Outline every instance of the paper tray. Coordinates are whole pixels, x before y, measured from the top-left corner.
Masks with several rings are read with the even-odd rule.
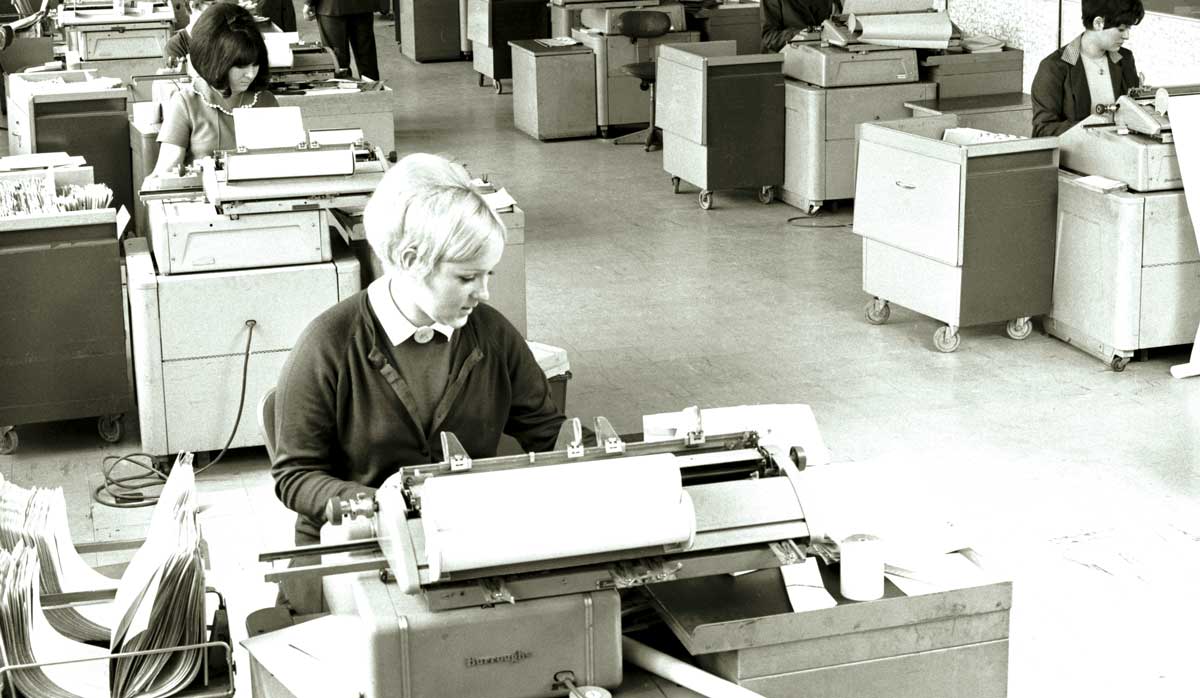
[[[906,596],[889,581],[885,581],[885,597],[869,602],[849,602],[839,595],[836,567],[821,567],[827,591],[840,603],[837,607],[792,613],[780,572],[773,568],[739,576],[721,575],[656,584],[645,588],[672,630],[692,656],[753,649],[934,622],[949,619],[1008,611],[1011,607],[1011,581],[916,596]]]

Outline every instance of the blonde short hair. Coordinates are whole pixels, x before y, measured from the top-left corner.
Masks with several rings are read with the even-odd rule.
[[[402,253],[410,249],[416,252],[415,272],[423,279],[442,262],[459,262],[475,258],[492,244],[505,244],[506,231],[500,219],[470,182],[470,178],[464,168],[436,155],[419,153],[406,156],[389,170],[370,199],[364,211],[364,225],[368,242],[376,255],[388,269],[397,269]]]

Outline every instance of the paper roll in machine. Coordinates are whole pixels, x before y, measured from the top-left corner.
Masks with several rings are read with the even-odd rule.
[[[777,567],[802,561],[814,536],[802,504],[805,457],[802,447],[763,444],[755,431],[718,435],[704,434],[697,409],[693,420],[671,441],[624,443],[605,419],[597,418],[595,446],[584,445],[578,420],[566,422],[559,443],[569,443],[565,450],[472,460],[452,434],[442,433],[443,462],[403,467],[371,497],[330,501],[326,514],[321,545],[263,554],[259,560],[272,561],[322,553],[322,563],[271,572],[267,581],[321,575],[326,603],[334,614],[357,617],[362,632],[345,642],[362,643],[363,667],[345,667],[365,698],[458,697],[526,698],[565,695],[573,685],[617,686],[622,679],[620,589],[670,581]]]

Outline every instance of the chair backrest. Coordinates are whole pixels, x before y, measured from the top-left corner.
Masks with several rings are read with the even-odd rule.
[[[258,402],[258,426],[271,463],[274,463],[276,441],[275,418],[275,388],[271,387]]]
[[[618,33],[633,39],[646,38],[656,38],[664,35],[671,30],[671,20],[669,14],[659,11],[635,10],[623,13],[618,17],[615,27]]]

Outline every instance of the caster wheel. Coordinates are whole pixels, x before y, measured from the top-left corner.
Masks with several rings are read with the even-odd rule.
[[[503,84],[502,80],[498,79],[494,79],[493,83],[496,95],[500,95],[503,94]]]
[[[97,427],[100,437],[105,441],[109,443],[117,443],[123,438],[124,432],[122,417],[124,415],[116,414],[114,415],[108,415],[99,417],[97,421]]]
[[[759,201],[764,204],[769,204],[773,202],[775,196],[774,187],[768,185],[760,188],[758,195]]]
[[[599,129],[600,137],[603,139],[609,139],[609,127],[605,126],[601,126]]]
[[[1130,361],[1130,357],[1114,356],[1109,363],[1109,365],[1114,372],[1123,372]]]
[[[944,326],[937,329],[934,334],[934,343],[935,347],[939,352],[946,353],[952,353],[958,349],[961,339],[956,328],[952,328],[949,326]]]
[[[865,313],[869,323],[875,325],[881,325],[886,323],[890,317],[890,305],[887,301],[876,298],[866,304]]]
[[[1032,332],[1032,321],[1027,317],[1023,317],[1008,321],[1006,328],[1006,332],[1009,337],[1014,340],[1023,340],[1029,337]]]
[[[17,433],[12,427],[7,427],[0,436],[0,455],[7,455],[16,451],[19,441]]]
[[[822,204],[818,203],[809,204],[806,208],[806,213],[810,216],[814,216],[818,214],[821,209]]]
[[[713,193],[709,190],[702,190],[699,194],[699,204],[701,209],[706,210],[711,210],[713,203]]]
[[[485,76],[481,73],[478,74],[478,86],[482,88],[485,84]]]
[[[680,189],[681,179],[676,176],[672,176],[671,179],[672,190],[674,194],[678,194]]]

